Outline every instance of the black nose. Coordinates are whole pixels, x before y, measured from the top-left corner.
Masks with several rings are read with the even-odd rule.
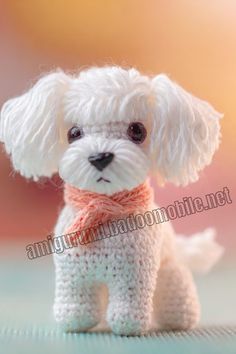
[[[109,152],[104,152],[106,153],[100,153],[93,155],[92,155],[88,157],[88,161],[100,171],[102,171],[106,166],[110,164],[114,157],[114,154]]]

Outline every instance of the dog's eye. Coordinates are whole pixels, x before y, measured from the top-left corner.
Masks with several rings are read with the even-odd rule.
[[[83,133],[82,129],[77,126],[74,126],[70,129],[69,130],[67,134],[68,142],[71,143],[78,139],[80,139],[83,135]]]
[[[147,135],[147,132],[145,126],[140,122],[134,122],[130,124],[127,131],[127,134],[130,140],[137,144],[141,144],[145,139]]]

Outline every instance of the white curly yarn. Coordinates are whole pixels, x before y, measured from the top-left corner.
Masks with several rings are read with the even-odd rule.
[[[215,240],[216,232],[214,228],[208,228],[202,232],[192,235],[191,238],[182,235],[178,235],[176,239],[176,244],[178,256],[181,262],[184,262],[192,271],[200,273],[204,273],[209,271],[218,261],[221,257],[224,251],[223,247],[218,244]]]
[[[153,171],[157,170],[164,180],[168,180],[178,184],[186,184],[197,180],[199,171],[211,161],[214,151],[218,148],[220,136],[219,125],[220,114],[215,111],[207,102],[200,100],[188,93],[164,75],[158,75],[152,79],[142,75],[135,69],[126,70],[119,67],[106,67],[102,68],[93,68],[83,71],[79,75],[69,76],[60,71],[43,77],[26,93],[5,103],[1,111],[0,130],[0,139],[5,143],[6,151],[11,155],[14,168],[28,178],[32,177],[36,180],[41,176],[49,177],[57,171],[61,160],[65,154],[70,153],[70,147],[67,142],[67,131],[73,125],[97,127],[102,126],[107,131],[106,124],[110,127],[113,123],[116,128],[114,132],[110,129],[110,134],[105,138],[117,138],[117,134],[122,134],[122,127],[133,121],[140,121],[145,123],[149,130],[149,144],[136,148],[136,155],[137,159],[141,150],[146,154],[145,158],[149,163],[153,162]],[[139,169],[134,169],[134,177]],[[122,123],[118,128],[117,122]]]
[[[223,115],[217,112],[210,104],[195,97],[176,84],[171,81],[167,76],[162,74],[157,76],[152,80],[152,84],[156,93],[156,118],[154,122],[153,148],[157,163],[157,169],[164,179],[179,185],[185,185],[198,179],[198,172],[211,162],[213,154],[219,146],[220,132],[220,127],[219,120]]]

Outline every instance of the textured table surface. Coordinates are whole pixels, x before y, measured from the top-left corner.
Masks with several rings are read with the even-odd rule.
[[[68,354],[75,353],[104,353],[169,353],[194,354],[204,353],[208,354],[215,353],[236,354],[236,263],[223,261],[209,274],[196,278],[202,307],[202,319],[199,328],[191,332],[154,333],[144,337],[121,337],[106,333],[68,334],[63,334],[56,328],[52,315],[52,309],[54,285],[53,263],[51,257],[46,257],[32,261],[27,260],[23,249],[22,249],[2,252],[0,274],[0,354],[11,354],[64,353]]]

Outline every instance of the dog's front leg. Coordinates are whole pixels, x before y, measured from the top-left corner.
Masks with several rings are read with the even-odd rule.
[[[122,274],[117,274],[113,282],[108,285],[109,289],[109,302],[107,314],[107,320],[113,332],[117,334],[126,335],[137,335],[142,334],[148,331],[150,327],[151,317],[153,309],[153,298],[156,281],[156,276],[147,270],[142,270],[139,272],[128,271],[127,273],[122,271]]]
[[[71,263],[56,264],[56,287],[55,291],[54,314],[56,320],[64,331],[73,332],[84,331],[95,326],[99,322],[100,318],[99,286],[95,283],[81,282],[78,278],[78,274],[76,270],[76,265]]]

